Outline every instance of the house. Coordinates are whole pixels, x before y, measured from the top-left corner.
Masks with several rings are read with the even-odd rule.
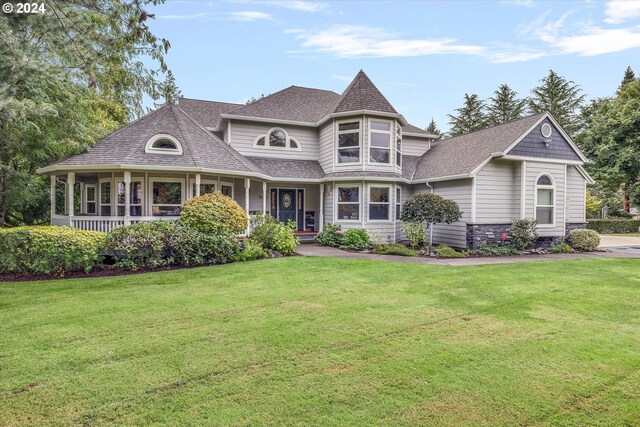
[[[114,226],[164,218],[177,218],[184,200],[216,190],[236,200],[249,214],[266,211],[281,221],[295,220],[300,232],[319,232],[324,224],[337,223],[345,228],[364,228],[377,239],[396,241],[402,239],[400,213],[403,202],[414,193],[431,192],[456,201],[464,213],[460,223],[433,226],[433,241],[461,248],[499,242],[514,218],[536,218],[540,236],[548,242],[562,238],[568,230],[585,227],[585,185],[592,180],[582,167],[588,161],[548,112],[472,133],[442,140],[407,122],[361,70],[341,95],[331,91],[292,86],[247,105],[181,98],[177,105],[168,104],[131,123],[96,143],[88,152],[63,159],[38,171],[51,176],[51,223],[107,232]]]

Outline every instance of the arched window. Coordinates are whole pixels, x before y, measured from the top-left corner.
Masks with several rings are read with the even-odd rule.
[[[538,177],[536,182],[535,197],[535,218],[540,226],[555,226],[555,184],[553,179],[550,175],[544,174]]]
[[[260,148],[282,150],[291,150],[300,151],[300,144],[294,139],[289,137],[285,130],[278,128],[272,128],[266,134],[257,136],[254,142],[254,148]]]
[[[147,142],[145,148],[145,153],[157,153],[179,155],[183,155],[183,149],[181,144],[178,139],[168,134],[157,134],[150,138]]]

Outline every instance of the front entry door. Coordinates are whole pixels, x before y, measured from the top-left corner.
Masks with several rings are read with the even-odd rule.
[[[281,189],[279,192],[279,211],[278,220],[281,222],[288,223],[289,220],[296,221],[296,190],[285,190]]]

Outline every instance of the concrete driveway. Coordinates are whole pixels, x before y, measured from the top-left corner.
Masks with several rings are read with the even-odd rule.
[[[602,235],[599,249],[604,249],[616,255],[625,256],[640,256],[640,237],[635,236],[615,235]]]

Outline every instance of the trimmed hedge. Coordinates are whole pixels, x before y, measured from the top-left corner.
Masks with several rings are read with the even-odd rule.
[[[219,192],[213,192],[186,201],[181,211],[181,220],[186,224],[201,232],[214,234],[219,233],[224,233],[241,234],[247,229],[248,221],[246,212],[240,206],[237,202]]]
[[[576,250],[580,251],[584,251],[588,252],[593,251],[597,248],[600,242],[600,236],[596,231],[592,230],[587,230],[584,229],[580,230],[572,230],[569,234],[567,240],[570,246]]]
[[[9,273],[26,273],[62,275],[74,271],[90,271],[98,261],[105,242],[105,234],[100,232],[79,230],[71,227],[49,226],[36,226],[32,227],[24,227],[0,229],[0,272]]]
[[[183,266],[214,263],[219,264],[233,262],[238,251],[239,245],[235,237],[228,233],[221,233],[213,234],[203,233],[183,223],[176,221],[156,220],[158,221],[142,222],[127,226],[117,227],[107,234],[105,246],[107,253],[113,256],[116,261],[116,265],[133,270],[171,265],[183,265]]]
[[[588,220],[587,225],[587,229],[594,230],[601,234],[611,234],[632,233],[636,233],[640,231],[640,220],[628,219],[615,219],[606,218],[602,219],[596,219]]]

